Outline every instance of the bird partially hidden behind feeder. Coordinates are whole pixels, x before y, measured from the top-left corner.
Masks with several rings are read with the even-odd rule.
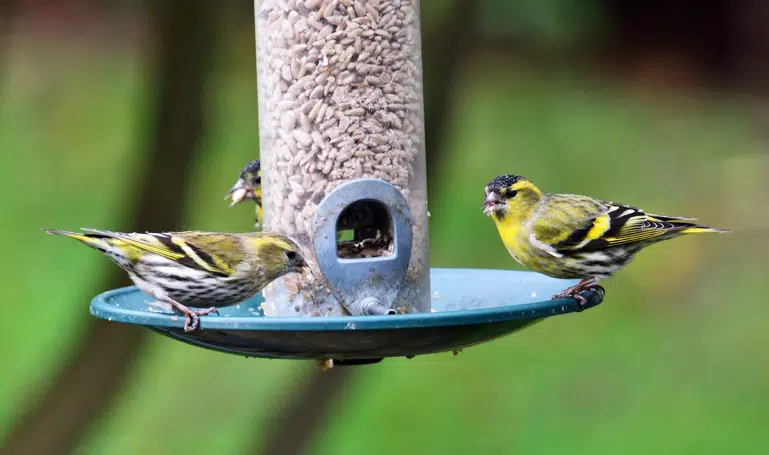
[[[578,294],[584,290],[598,288],[600,280],[610,277],[628,264],[639,250],[652,244],[683,235],[699,233],[725,233],[729,231],[697,224],[695,219],[648,214],[637,208],[580,195],[545,193],[524,177],[507,174],[493,179],[485,188],[484,213],[493,219],[505,246],[516,261],[535,271],[551,277],[565,279],[580,279],[579,283],[557,294],[552,298],[574,297],[583,308],[586,300]]]
[[[224,199],[231,199],[230,208],[246,200],[254,200],[256,204],[256,216],[255,227],[260,227],[262,218],[262,200],[261,177],[260,160],[253,160],[246,164],[240,173],[237,181],[227,194]]]
[[[282,235],[262,232],[238,234],[194,231],[158,233],[123,233],[91,229],[83,229],[85,233],[43,229],[47,233],[71,237],[103,253],[129,274],[130,278],[140,290],[158,301],[168,303],[177,311],[185,315],[184,332],[190,332],[199,327],[199,316],[213,313],[218,314],[217,307],[234,305],[254,296],[272,281],[288,273],[309,270],[298,246],[290,239]],[[194,309],[189,307],[198,307],[215,305],[206,309]]]
[[[339,252],[339,257],[346,258],[353,258],[387,256],[392,255],[392,239],[390,233],[374,229],[354,229],[356,237],[350,240],[338,238]],[[241,170],[237,181],[228,192],[224,199],[231,199],[230,208],[247,200],[254,200],[256,204],[256,220],[255,227],[260,227],[262,218],[262,195],[260,161],[254,160],[248,163]],[[349,210],[340,215],[339,225],[351,227],[359,224],[354,218],[360,218],[361,210]],[[369,214],[373,217],[378,214]],[[367,218],[368,213],[362,217]],[[361,209],[357,206],[353,209]]]

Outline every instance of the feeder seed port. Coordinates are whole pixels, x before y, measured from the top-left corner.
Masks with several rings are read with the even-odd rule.
[[[318,267],[330,291],[328,298],[340,302],[351,315],[395,314],[389,311],[397,306],[398,299],[405,300],[401,293],[404,287],[412,249],[412,220],[408,202],[397,188],[384,180],[365,178],[347,182],[334,189],[319,205],[313,220],[313,245]],[[340,258],[337,237],[340,230],[353,229],[355,240],[363,241],[373,230],[387,235],[391,241],[392,250],[391,254],[372,257]],[[411,307],[429,305],[429,294],[419,295],[419,299],[427,301],[408,302]],[[356,219],[355,213],[362,215]]]
[[[365,315],[393,315],[397,314],[397,311],[384,305],[375,298],[371,297],[366,297],[361,301],[360,305],[362,309],[362,313]]]

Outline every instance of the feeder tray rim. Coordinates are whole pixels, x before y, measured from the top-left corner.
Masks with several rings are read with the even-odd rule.
[[[202,331],[218,330],[263,331],[333,331],[384,330],[435,327],[445,327],[500,322],[521,319],[535,319],[578,311],[579,305],[574,297],[525,303],[500,305],[488,308],[440,311],[428,313],[417,313],[390,315],[291,317],[266,317],[261,315],[247,316],[204,316],[200,318]],[[130,323],[159,328],[180,328],[184,325],[181,315],[121,308],[109,302],[116,297],[128,293],[141,293],[134,285],[108,291],[98,295],[92,300],[90,311],[93,316],[115,322]],[[521,272],[509,270],[489,269],[432,268],[431,272],[472,272],[486,271],[494,273],[507,272],[530,274],[535,272]],[[600,304],[603,294],[594,290],[584,292],[583,296],[587,298],[587,308]]]

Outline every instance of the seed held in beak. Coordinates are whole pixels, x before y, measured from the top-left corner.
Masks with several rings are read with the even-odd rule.
[[[244,188],[240,188],[231,193],[232,202],[229,207],[232,207],[236,205],[244,200],[247,194],[248,190]]]
[[[302,261],[301,270],[301,274],[305,276],[308,276],[314,278],[314,273],[311,267],[304,260]]]
[[[483,210],[483,214],[490,215],[496,205],[500,202],[496,193],[492,192],[489,192],[484,203],[481,207]]]
[[[231,197],[232,201],[230,207],[234,206],[246,199],[249,194],[249,190],[246,185],[243,179],[239,179],[236,183],[228,192],[225,197],[225,200]]]

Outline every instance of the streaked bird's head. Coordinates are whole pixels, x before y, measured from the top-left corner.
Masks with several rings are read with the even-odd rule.
[[[236,183],[229,191],[224,199],[232,199],[231,208],[245,200],[259,200],[261,197],[261,173],[259,160],[253,160],[246,165],[242,170]]]
[[[304,258],[300,247],[291,239],[283,235],[272,233],[262,233],[250,234],[247,239],[248,244],[255,253],[254,261],[263,269],[266,270],[270,280],[275,279],[283,275],[294,272],[301,273],[309,269],[308,265]]]
[[[486,198],[483,207],[482,205],[483,213],[500,221],[510,214],[523,217],[528,215],[542,198],[542,192],[534,184],[524,177],[518,175],[506,174],[497,177],[487,184],[485,188],[485,194]]]

